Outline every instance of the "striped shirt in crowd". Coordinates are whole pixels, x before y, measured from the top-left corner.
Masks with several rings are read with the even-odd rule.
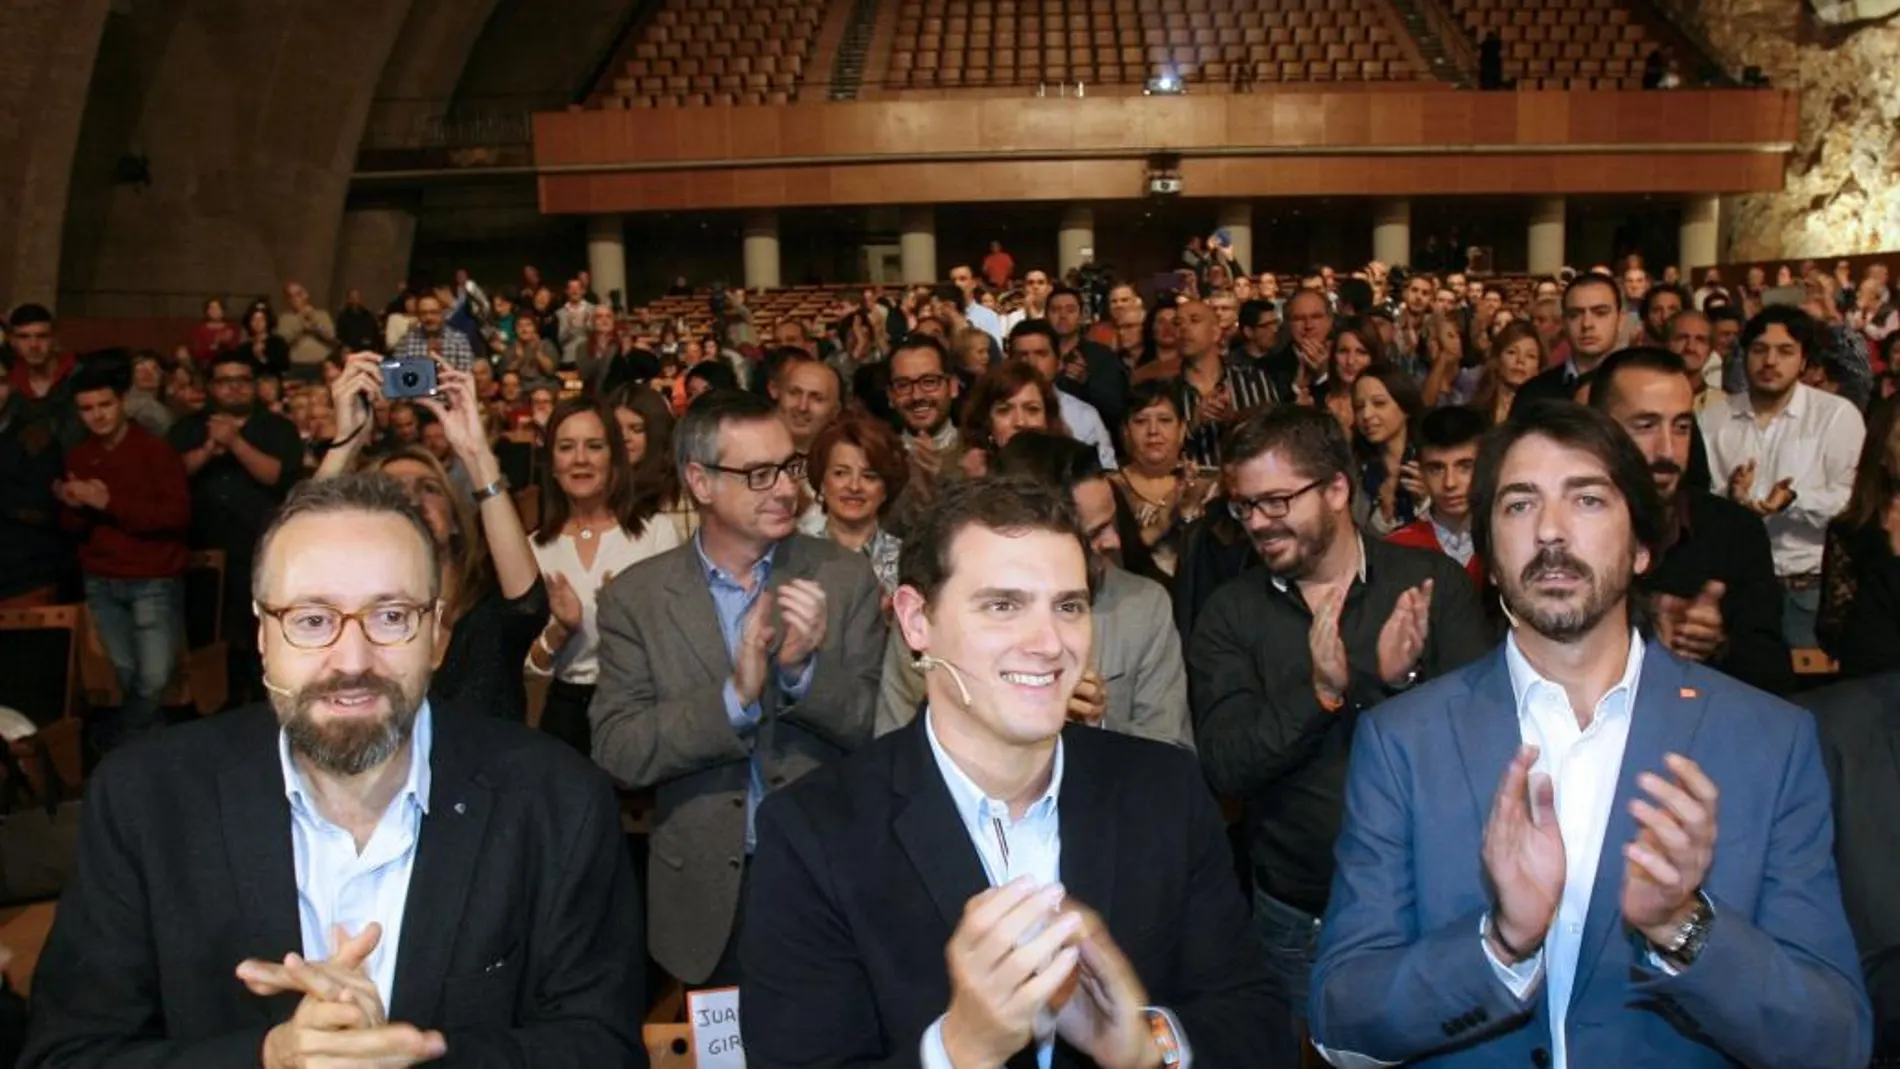
[[[1269,376],[1263,371],[1245,364],[1225,363],[1218,389],[1225,389],[1231,395],[1233,415],[1237,417],[1263,405],[1276,403],[1280,400]],[[1221,464],[1221,437],[1227,424],[1210,424],[1189,430],[1185,440],[1185,454],[1199,468],[1215,468]],[[1204,402],[1200,393],[1183,374],[1176,379],[1177,392],[1185,419],[1191,428]]]

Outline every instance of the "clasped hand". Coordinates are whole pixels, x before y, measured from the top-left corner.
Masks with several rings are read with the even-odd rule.
[[[363,967],[383,935],[379,924],[372,923],[352,938],[338,925],[331,930],[336,953],[328,960],[312,961],[292,952],[279,963],[249,958],[237,966],[236,975],[253,994],[268,997],[293,991],[304,995],[292,1017],[267,1033],[261,1054],[263,1069],[401,1069],[443,1057],[447,1043],[440,1032],[387,1021],[383,997]]]
[[[1038,885],[1025,876],[972,897],[945,951],[952,992],[941,1033],[946,1052],[957,1068],[998,1066],[1037,1039],[1038,1020],[1054,1010],[1054,1031],[1103,1069],[1151,1069],[1160,1059],[1145,1018],[1146,995],[1132,967],[1095,914],[1074,904],[1065,905],[1062,885]]]

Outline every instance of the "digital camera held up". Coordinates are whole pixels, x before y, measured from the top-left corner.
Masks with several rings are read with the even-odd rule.
[[[437,391],[437,367],[432,359],[405,359],[392,357],[381,361],[384,396],[391,400],[405,400],[433,396]]]

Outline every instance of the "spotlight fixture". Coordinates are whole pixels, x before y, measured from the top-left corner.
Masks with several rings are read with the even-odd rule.
[[[1180,78],[1173,74],[1164,73],[1150,78],[1146,82],[1142,94],[1146,96],[1161,95],[1182,95],[1185,91],[1185,87]]]

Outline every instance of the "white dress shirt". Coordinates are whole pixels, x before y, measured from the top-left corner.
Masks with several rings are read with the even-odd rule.
[[[420,826],[428,810],[431,784],[432,712],[426,699],[417,713],[411,733],[409,775],[380,818],[367,844],[359,853],[351,833],[328,820],[318,810],[281,729],[279,737],[280,761],[292,818],[293,858],[303,956],[322,961],[336,955],[331,926],[340,924],[354,937],[373,921],[381,925],[381,938],[364,966],[387,1008],[392,999],[398,952]]]
[[[1025,810],[1021,819],[1012,819],[1006,800],[990,798],[960,768],[942,746],[934,730],[931,711],[926,708],[924,728],[936,765],[948,788],[958,814],[977,851],[992,888],[1025,875],[1038,885],[1054,884],[1059,878],[1061,849],[1059,811],[1059,798],[1064,769],[1063,742],[1057,738],[1050,782],[1044,793]],[[924,1069],[952,1069],[942,1038],[942,1016],[924,1034],[919,1055]],[[1038,1040],[1037,1053],[1039,1069],[1049,1069],[1052,1061],[1053,1035]]]
[[[1566,1020],[1597,872],[1606,846],[1613,851],[1612,863],[1621,856],[1621,845],[1604,843],[1620,775],[1644,657],[1642,638],[1632,629],[1625,669],[1619,682],[1599,699],[1588,727],[1580,728],[1565,688],[1542,677],[1523,656],[1514,634],[1507,638],[1506,659],[1518,713],[1522,741],[1541,750],[1531,773],[1550,775],[1554,788],[1556,812],[1566,854],[1565,882],[1555,920],[1539,952],[1514,966],[1504,966],[1485,941],[1485,952],[1500,979],[1522,1001],[1542,976],[1550,1024],[1553,1069],[1567,1069]]]
[[[958,814],[977,851],[992,888],[1025,876],[1040,886],[1055,883],[1059,879],[1061,852],[1059,797],[1064,775],[1064,745],[1057,736],[1050,782],[1042,795],[1025,810],[1021,819],[1012,819],[1006,801],[989,797],[962,770],[942,746],[934,730],[931,710],[924,710],[924,729],[937,767],[948,788]],[[943,1017],[939,1017],[926,1031],[920,1045],[921,1069],[953,1069],[942,1038]],[[1158,1007],[1147,1008],[1165,1017],[1178,1043],[1179,1060],[1175,1069],[1193,1069],[1193,1054],[1188,1038],[1171,1011]],[[1037,1062],[1040,1069],[1051,1069],[1055,1037],[1052,1022],[1038,1021]]]
[[[1826,525],[1844,509],[1849,498],[1865,434],[1863,417],[1850,401],[1797,383],[1789,403],[1764,425],[1758,422],[1747,392],[1709,400],[1699,416],[1716,493],[1726,495],[1731,472],[1751,460],[1757,462],[1750,495],[1757,499],[1766,498],[1780,479],[1791,478],[1796,498],[1786,510],[1765,519],[1778,577],[1814,575],[1821,570]]]
[[[675,524],[658,512],[647,520],[643,533],[636,539],[617,525],[595,536],[599,542],[591,567],[582,567],[576,536],[565,531],[544,545],[531,537],[530,544],[542,575],[562,574],[581,601],[582,627],[557,651],[551,674],[566,683],[591,686],[598,677],[598,640],[597,609],[598,593],[611,576],[619,575],[634,564],[683,544]],[[550,674],[536,667],[531,653],[526,662],[526,672],[544,677]]]
[[[1118,466],[1112,437],[1095,407],[1065,391],[1057,390],[1059,414],[1071,437],[1095,448],[1104,470],[1116,470]]]

